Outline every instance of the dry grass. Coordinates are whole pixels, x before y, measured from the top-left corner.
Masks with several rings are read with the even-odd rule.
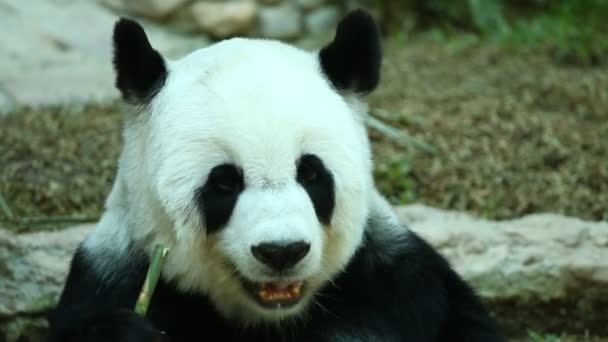
[[[514,55],[489,46],[454,49],[454,44],[440,44],[424,41],[408,45],[389,43],[382,86],[372,98],[373,109],[385,109],[384,119],[435,146],[441,153],[434,156],[417,150],[408,151],[372,131],[378,166],[376,173],[381,189],[396,203],[418,201],[445,208],[464,210],[497,219],[514,217],[533,212],[552,211],[594,220],[608,219],[608,74],[605,69],[568,68],[556,65],[541,55]],[[0,119],[0,191],[16,217],[73,216],[98,216],[109,191],[121,142],[121,115],[116,107],[104,108],[30,110],[16,115]],[[56,221],[45,225],[21,224],[16,228],[31,229],[41,226],[56,226]],[[0,209],[0,224],[7,225],[7,216]]]
[[[37,218],[50,216],[73,217],[94,217],[98,216],[114,176],[117,158],[121,144],[121,114],[114,108],[87,108],[83,110],[69,110],[58,108],[51,108],[42,110],[31,110],[1,119],[0,142],[0,190],[15,217],[34,219],[39,227],[41,222]],[[31,229],[33,224],[24,224],[22,229]],[[41,226],[54,226],[57,222],[50,222]],[[0,213],[0,218],[6,219],[6,213]]]
[[[382,189],[396,202],[410,199],[445,208],[463,210],[491,218],[504,219],[535,212],[551,211],[593,220],[608,220],[608,95],[608,70],[597,68],[570,68],[556,65],[544,55],[511,55],[490,46],[453,49],[454,45],[424,42],[409,46],[393,43],[387,58],[382,87],[373,97],[373,106],[388,111],[390,122],[407,130],[410,134],[435,146],[441,153],[435,156],[419,151],[409,153],[380,137],[376,137],[376,150],[380,164],[378,174],[389,178],[380,178]],[[411,178],[408,196],[403,197],[403,187],[394,187],[403,176]],[[399,178],[390,178],[391,173]]]

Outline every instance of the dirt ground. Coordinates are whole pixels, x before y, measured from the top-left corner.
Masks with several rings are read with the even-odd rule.
[[[593,220],[608,220],[608,68],[584,68],[558,65],[543,54],[506,51],[488,44],[467,44],[465,39],[447,42],[425,41],[404,43],[393,39],[385,43],[386,55],[381,86],[370,98],[373,115],[437,149],[435,154],[402,145],[371,129],[377,165],[376,176],[381,190],[395,203],[421,202],[443,208],[463,210],[489,218],[506,219],[534,212],[551,211]],[[115,173],[116,160],[121,143],[121,113],[115,105],[107,108],[56,108],[28,111],[0,119],[0,191],[14,216],[21,219],[21,228],[52,227],[58,222],[94,218],[99,214]],[[8,224],[6,210],[0,210],[0,220]]]
[[[373,109],[381,109],[384,119],[437,149],[439,154],[433,155],[418,149],[411,152],[375,134],[377,158],[380,163],[378,172],[381,188],[396,202],[420,201],[438,207],[469,211],[475,214],[497,219],[515,218],[528,213],[550,211],[592,220],[608,220],[608,67],[582,68],[558,65],[545,55],[532,52],[509,53],[492,46],[479,46],[454,43],[422,43],[410,45],[392,42],[389,47],[381,88],[372,98]]]

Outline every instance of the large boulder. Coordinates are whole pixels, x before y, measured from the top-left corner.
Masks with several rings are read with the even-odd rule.
[[[131,12],[141,16],[156,19],[163,19],[170,15],[178,8],[186,4],[191,0],[131,0],[129,1],[123,1],[123,5]]]
[[[217,38],[227,38],[232,36],[247,35],[252,28],[255,22],[256,8],[256,3],[251,0],[245,0],[245,1],[225,2],[201,1],[194,3],[191,9],[194,20],[199,28]]]
[[[289,3],[285,3],[278,6],[260,6],[258,13],[258,35],[268,38],[277,39],[293,39],[299,36],[303,30],[301,17],[302,13],[297,7]]]
[[[58,298],[69,267],[72,254],[78,245],[92,229],[92,225],[82,225],[75,227],[55,232],[42,232],[20,235],[15,235],[5,230],[0,229],[0,341],[12,342],[41,341],[47,327],[46,315],[56,302]]]
[[[513,220],[499,221],[484,220],[458,212],[449,212],[418,205],[396,208],[401,221],[428,240],[446,256],[458,273],[468,280],[493,311],[505,329],[512,333],[526,331],[530,329],[577,333],[583,335],[588,331],[604,335],[608,335],[608,222],[589,222],[553,214],[536,214]]]
[[[590,222],[552,214],[531,215],[520,219],[499,222],[480,219],[461,213],[444,211],[419,205],[395,208],[402,222],[426,239],[448,258],[454,267],[476,290],[491,309],[507,332],[513,334],[531,329],[545,331],[608,334],[608,222]],[[55,232],[44,232],[16,235],[0,228],[0,341],[40,341],[47,328],[45,317],[58,298],[68,269],[71,256],[77,246],[93,228],[93,225],[82,225]]]
[[[305,18],[305,25],[308,32],[314,35],[321,35],[331,31],[336,25],[340,18],[341,12],[339,7],[332,5],[327,5],[329,6],[324,6],[311,11]]]
[[[0,22],[6,29],[0,30],[0,116],[14,113],[24,107],[44,108],[50,106],[78,106],[86,104],[111,104],[120,99],[120,94],[115,86],[115,76],[112,66],[112,34],[114,25],[119,17],[118,13],[111,12],[95,1],[72,1],[9,0],[0,2]],[[205,34],[187,35],[168,29],[163,25],[149,20],[139,20],[144,27],[151,43],[167,58],[180,58],[195,49],[207,46],[210,42]],[[133,6],[147,1],[132,1]],[[176,1],[162,1],[163,6]]]

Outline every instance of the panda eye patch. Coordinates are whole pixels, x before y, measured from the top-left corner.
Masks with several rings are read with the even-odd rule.
[[[307,192],[312,202],[317,216],[322,223],[329,224],[335,204],[334,182],[332,174],[324,165],[320,158],[312,154],[304,154],[299,160],[297,164],[297,174],[296,179]]]
[[[237,202],[239,195],[244,189],[244,179],[242,170],[231,164],[221,164],[212,169],[205,184],[195,191],[195,201],[204,219],[208,233],[212,233],[222,228],[228,221]]]

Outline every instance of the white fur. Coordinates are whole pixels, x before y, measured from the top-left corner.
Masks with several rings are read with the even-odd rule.
[[[116,184],[107,202],[107,210],[86,247],[91,255],[103,250],[121,251],[127,248],[122,243],[130,238],[146,246],[149,252],[157,242],[171,248],[163,274],[166,279],[177,279],[181,288],[207,294],[225,316],[249,324],[302,313],[314,291],[341,271],[360,244],[371,201],[375,201],[372,178],[369,143],[362,119],[366,108],[360,99],[346,97],[334,91],[321,72],[317,56],[282,43],[262,40],[231,39],[197,51],[177,61],[167,61],[169,73],[165,85],[147,107],[134,109],[127,117],[124,135],[124,148],[120,160]],[[294,268],[290,280],[305,279],[309,290],[299,306],[280,312],[261,308],[246,295],[240,284],[239,275],[255,281],[271,280],[266,269],[250,252],[251,245],[276,239],[303,240],[311,244],[310,253]],[[236,163],[244,170],[246,189],[241,195],[226,227],[215,234],[206,234],[193,194],[205,181],[212,168],[224,162]],[[318,222],[311,201],[302,187],[295,180],[297,159],[304,153],[315,153],[335,177],[336,203],[331,224],[325,228]],[[111,263],[100,265],[100,273],[111,273]]]

